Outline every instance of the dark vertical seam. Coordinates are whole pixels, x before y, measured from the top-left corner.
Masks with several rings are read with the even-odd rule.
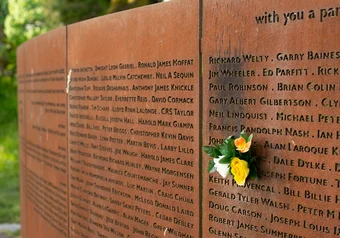
[[[68,137],[69,133],[68,128],[68,107],[69,109],[68,102],[68,94],[67,92],[65,93],[66,99],[66,133],[66,146],[67,172],[67,178],[66,176],[67,182],[67,210],[68,220],[67,218],[68,224],[67,223],[68,229],[68,237],[72,237],[69,235],[71,234],[70,227],[70,206],[69,208],[70,200],[70,195],[69,186],[70,188],[69,179],[69,166],[70,168],[69,161],[69,142]],[[66,56],[65,63],[66,69],[65,74],[66,78],[65,79],[66,81],[65,91],[69,89],[66,89],[69,86],[67,85],[68,79],[68,33],[68,27],[66,24],[65,28],[66,34],[66,41],[65,45],[66,49]]]
[[[203,66],[202,57],[203,59],[202,46],[202,40],[203,28],[202,30],[203,24],[203,0],[199,0],[199,35],[198,44],[199,42],[199,237],[202,238],[203,236],[203,181],[203,168],[202,149],[202,145],[203,115]]]

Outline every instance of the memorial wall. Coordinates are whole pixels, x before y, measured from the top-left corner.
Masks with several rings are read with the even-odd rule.
[[[22,238],[67,237],[228,237],[241,238],[264,237],[340,237],[340,189],[339,72],[340,47],[339,38],[340,8],[335,0],[319,1],[278,1],[175,0],[168,2],[105,16],[59,28],[25,43],[17,49],[21,192]],[[247,181],[244,187],[238,186],[230,176],[223,178],[216,172],[208,174],[207,169],[210,158],[202,152],[202,146],[220,143],[230,135],[240,136],[241,131],[254,135],[253,143],[256,154],[259,179]]]

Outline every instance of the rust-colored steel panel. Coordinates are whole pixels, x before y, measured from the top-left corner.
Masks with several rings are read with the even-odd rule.
[[[335,237],[340,235],[339,216],[339,154],[339,91],[340,87],[338,71],[340,54],[338,1],[259,1],[203,0],[203,6],[203,103],[203,144],[207,145],[232,135],[238,136],[242,130],[254,134],[257,155],[265,157],[259,164],[260,180],[252,180],[243,188],[236,185],[231,178],[223,179],[217,173],[209,174],[205,172],[203,182],[203,237]],[[206,154],[203,158],[205,169],[209,160]]]
[[[68,26],[68,73],[70,77],[68,100],[68,109],[70,176],[69,182],[70,196],[70,237],[161,237],[166,236],[199,237],[199,150],[198,143],[199,97],[198,70],[199,66],[198,39],[198,2],[184,0],[164,3],[106,16]]]

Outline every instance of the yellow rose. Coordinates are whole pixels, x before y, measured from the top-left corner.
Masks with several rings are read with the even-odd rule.
[[[231,169],[231,173],[233,174],[234,178],[234,179],[239,186],[244,186],[245,182],[250,170],[249,170],[247,161],[243,160],[238,159],[240,158],[234,157],[232,160],[230,165]]]
[[[234,144],[236,147],[236,149],[242,153],[245,153],[249,151],[251,144],[251,139],[249,142],[245,142],[247,141],[242,137],[238,137],[240,138],[235,139]]]

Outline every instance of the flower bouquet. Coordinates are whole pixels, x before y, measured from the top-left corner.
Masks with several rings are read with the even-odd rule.
[[[226,139],[225,139],[221,145],[207,146],[203,147],[204,151],[211,157],[214,158],[209,162],[208,171],[210,173],[217,171],[224,179],[230,173],[238,186],[244,186],[247,178],[257,178],[256,157],[251,155],[251,148],[253,135],[247,136],[245,132],[242,131],[239,138],[235,138],[234,136],[230,136]]]

